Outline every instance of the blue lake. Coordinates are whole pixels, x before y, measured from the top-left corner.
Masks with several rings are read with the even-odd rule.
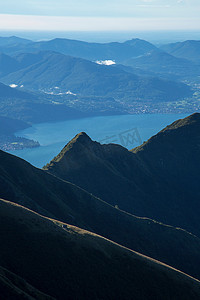
[[[86,132],[92,139],[104,143],[117,143],[129,149],[134,148],[154,135],[163,128],[176,120],[188,116],[185,114],[142,114],[140,115],[124,115],[116,116],[96,117],[65,121],[53,123],[46,123],[36,124],[31,127],[16,133],[16,135],[39,141],[41,147],[31,149],[27,149],[12,151],[11,153],[26,160],[37,167],[42,167],[57,155],[66,144],[77,134],[82,131]]]

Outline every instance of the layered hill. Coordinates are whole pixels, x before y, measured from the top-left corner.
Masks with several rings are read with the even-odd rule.
[[[78,135],[64,147],[60,154],[51,161],[44,169],[53,174],[63,179],[74,183],[92,193],[107,202],[135,215],[144,216],[158,220],[164,223],[183,228],[200,236],[199,217],[200,210],[199,199],[199,176],[200,154],[199,150],[200,136],[200,114],[196,113],[167,127],[149,140],[141,146],[130,151],[118,145],[113,144],[103,145],[93,141],[84,133]]]
[[[57,299],[152,299],[199,299],[200,295],[200,282],[159,262],[129,250],[99,236],[54,220],[47,219],[22,207],[0,199],[0,237],[1,241],[0,256],[0,265],[16,275],[21,277],[39,291]],[[36,299],[45,299],[45,296],[35,294]],[[22,292],[27,292],[27,285],[22,285]],[[46,296],[46,300],[51,298]]]
[[[171,101],[193,95],[190,87],[182,83],[161,79],[155,77],[151,78],[138,76],[115,67],[102,65],[86,60],[65,55],[53,52],[41,52],[34,54],[28,54],[18,55],[16,59],[22,68],[5,76],[1,77],[1,81],[7,84],[14,83],[21,86],[22,84],[25,88],[38,91],[41,90],[50,92],[52,88],[60,88],[62,93],[70,92],[82,96],[86,96],[95,97],[93,96],[110,97],[126,101],[134,101],[141,100],[145,101],[154,100],[162,102],[165,101]],[[29,60],[30,65],[27,64]]]
[[[186,59],[200,63],[200,41],[192,40],[186,40],[188,41],[174,43],[168,44],[162,46],[161,49],[177,57]]]
[[[110,239],[120,244],[146,255],[164,262],[197,278],[200,278],[199,266],[200,262],[200,239],[193,235],[183,230],[162,224],[147,218],[140,218],[127,213],[106,203],[85,191],[70,183],[60,179],[32,166],[23,160],[0,150],[0,197],[27,207],[45,216],[57,219],[88,230]]]
[[[188,60],[188,59],[176,57],[171,54],[167,53],[167,52],[155,50],[135,58],[130,59],[124,62],[125,65],[131,66],[135,68],[139,68],[148,72],[155,72],[157,76],[165,76],[166,78],[182,79],[190,79],[198,76],[200,68],[200,66]]]
[[[115,60],[119,62],[127,58],[132,58],[150,51],[157,48],[154,45],[144,40],[138,39],[134,39],[127,41],[123,43],[114,42],[110,43],[91,43],[75,40],[57,38],[49,41],[45,41],[35,42],[14,37],[8,38],[0,38],[0,52],[5,52],[3,53],[14,55],[17,53],[22,53],[27,52],[31,53],[39,51],[55,51],[64,54],[91,60],[101,60],[110,59]]]

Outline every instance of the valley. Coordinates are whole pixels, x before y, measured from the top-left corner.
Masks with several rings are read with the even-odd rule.
[[[183,300],[200,299],[200,227],[199,222],[200,206],[199,177],[200,154],[200,77],[199,41],[190,40],[160,45],[136,38],[121,42],[98,43],[58,38],[52,40],[34,41],[12,36],[0,38],[0,261],[0,298],[11,300],[31,299],[46,300],[82,299],[141,300]]]

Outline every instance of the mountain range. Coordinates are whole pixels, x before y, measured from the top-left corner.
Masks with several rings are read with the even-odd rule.
[[[11,37],[9,38],[0,38],[0,52],[13,55],[13,54],[20,53],[29,52],[29,53],[41,51],[55,51],[63,54],[70,55],[75,57],[79,57],[90,60],[101,60],[110,59],[119,61],[119,62],[127,58],[136,56],[141,55],[156,48],[154,45],[146,41],[139,39],[134,39],[127,41],[123,43],[114,42],[110,43],[90,43],[81,41],[66,39],[57,38],[49,41],[44,41],[34,42],[30,40],[21,39],[16,37]]]
[[[200,64],[190,61],[188,57],[186,58],[177,57],[172,55],[174,53],[169,53],[162,51],[154,50],[138,57],[129,59],[124,62],[124,65],[131,66],[135,68],[139,68],[148,72],[153,72],[158,77],[160,76],[165,78],[177,80],[190,79],[194,79],[198,77],[199,72],[200,68]]]
[[[200,295],[200,286],[199,282],[200,244],[198,219],[199,211],[198,199],[199,195],[198,183],[200,114],[196,113],[169,125],[142,145],[130,151],[116,144],[103,145],[92,141],[85,132],[79,134],[42,170],[35,168],[25,161],[0,150],[0,225],[0,290],[5,297],[20,299],[65,299],[66,295],[70,299],[117,299],[178,299],[198,299]]]
[[[13,37],[0,37],[0,52],[13,56],[17,53],[30,53],[42,51],[53,51],[93,61],[98,60],[104,60],[109,59],[114,60],[118,63],[122,63],[123,61],[141,56],[149,53],[153,51],[157,51],[161,50],[178,57],[187,59],[191,61],[199,61],[199,49],[200,41],[193,40],[189,40],[181,42],[165,44],[159,47],[159,48],[145,40],[136,38],[121,43],[117,42],[105,43],[96,43],[60,38],[47,41],[37,41],[37,42],[12,36]]]
[[[170,52],[174,46],[169,44],[159,48],[145,40],[134,39],[121,43],[91,43],[66,39],[58,39],[36,42],[15,37],[0,38],[0,82],[11,86],[17,90],[26,92],[26,99],[33,98],[37,103],[48,104],[49,116],[43,121],[53,121],[67,119],[71,108],[76,110],[70,114],[75,117],[108,114],[148,112],[190,112],[199,107],[199,96],[198,79],[200,66],[198,58],[194,51],[198,52],[198,41],[188,41],[181,43],[180,48],[185,48],[183,57]],[[37,117],[38,107],[32,107],[26,100],[26,105],[19,103],[24,116],[22,105],[29,106],[25,111],[26,115],[32,114],[29,121],[33,123],[42,122],[42,116],[48,116],[43,113]],[[13,111],[14,106],[18,111],[16,100],[8,110]],[[14,118],[12,114],[6,112],[1,115]],[[103,65],[110,61],[113,65]],[[0,111],[5,111],[5,103]],[[57,104],[65,105],[59,108]],[[66,110],[66,116],[61,112]],[[55,116],[51,113],[55,109]],[[43,106],[40,111],[44,112]],[[28,120],[23,118],[24,122]]]
[[[183,228],[200,236],[199,218],[200,208],[198,202],[199,196],[199,174],[198,167],[200,163],[199,147],[200,135],[200,114],[196,113],[182,120],[177,121],[161,131],[139,147],[130,151],[118,145],[113,144],[103,145],[93,141],[84,133],[77,136],[65,146],[61,153],[50,162],[44,169],[53,174],[63,179],[74,183],[92,193],[96,196],[113,205],[117,205],[120,209],[142,217],[146,216],[174,226]]]
[[[161,46],[161,49],[177,57],[181,58],[186,59],[200,63],[200,51],[199,53],[200,47],[200,41],[192,40],[188,40],[183,42],[172,43]]]
[[[12,300],[31,299],[111,299],[180,300],[200,299],[200,232],[199,219],[200,207],[199,203],[200,127],[200,113],[195,113],[169,125],[140,146],[129,151],[118,144],[102,144],[92,140],[85,132],[80,132],[64,147],[60,153],[41,169],[36,168],[24,160],[0,150],[0,298]],[[135,39],[121,43],[98,44],[64,39],[36,42],[15,37],[0,38],[0,115],[0,137],[14,136],[14,132],[28,127],[33,123],[80,118],[86,117],[97,114],[127,113],[129,106],[162,105],[166,107],[172,103],[185,103],[189,99],[198,102],[198,77],[199,71],[198,42],[194,41],[165,45],[159,48],[143,40]],[[130,133],[122,137],[125,139],[134,139]],[[112,65],[104,65],[105,61],[111,60]]]
[[[167,226],[146,218],[139,218],[110,205],[75,185],[69,182],[64,181],[32,166],[23,160],[1,151],[0,156],[1,165],[0,168],[0,197],[27,207],[43,215],[83,228],[101,235],[129,248],[164,262],[200,279],[200,275],[198,265],[200,249],[200,242],[198,238],[183,230],[176,229],[171,226]],[[179,244],[183,243],[183,256],[179,252]]]
[[[41,52],[34,54],[23,54],[16,57],[17,62],[21,65],[21,69],[15,72],[12,72],[0,78],[2,82],[8,85],[12,83],[32,90],[41,91],[50,91],[56,87],[60,89],[62,94],[71,93],[81,96],[90,96],[113,97],[117,100],[131,101],[152,100],[161,102],[164,101],[171,101],[193,95],[190,87],[182,83],[165,80],[153,77],[151,78],[138,76],[115,67],[101,65],[84,59],[67,56],[59,53],[51,52]]]

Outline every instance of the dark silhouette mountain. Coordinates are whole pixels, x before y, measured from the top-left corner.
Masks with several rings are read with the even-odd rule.
[[[160,78],[149,78],[138,76],[114,67],[101,65],[82,59],[76,58],[53,52],[40,53],[38,54],[29,54],[21,56],[18,56],[18,63],[21,57],[21,62],[22,66],[26,66],[29,60],[31,65],[17,71],[1,78],[1,81],[7,84],[13,83],[24,86],[29,89],[37,90],[49,90],[57,86],[64,92],[70,91],[81,96],[91,96],[114,97],[113,98],[127,101],[131,98],[131,101],[141,100],[170,101],[193,95],[190,87],[182,83],[159,79]]]
[[[23,279],[20,277],[4,268],[0,267],[0,289],[1,299],[18,300],[31,300],[35,299],[42,300],[53,300],[54,298],[44,294],[32,286]],[[9,242],[12,243],[12,241]]]
[[[183,228],[200,236],[199,216],[200,210],[199,199],[200,195],[199,188],[199,176],[200,154],[199,150],[200,132],[200,114],[196,113],[167,127],[138,148],[129,151],[121,146],[112,144],[104,145],[94,142],[85,134],[78,135],[70,142],[66,145],[59,155],[52,160],[44,169],[53,174],[80,186],[96,196],[113,205],[117,205],[122,209],[136,215],[149,217],[163,222],[164,223]]]
[[[161,49],[175,56],[197,62],[199,63],[200,61],[200,41],[192,40],[186,40],[188,41],[174,43],[168,44],[162,46]]]
[[[199,279],[200,277],[199,265],[200,263],[200,239],[186,231],[162,224],[146,218],[139,218],[122,211],[112,206],[70,183],[53,176],[42,170],[35,168],[25,161],[7,153],[0,151],[0,197],[27,207],[48,217],[54,218],[99,234],[129,248],[164,262]]]
[[[0,199],[0,237],[1,241],[0,254],[0,263],[2,267],[19,276],[29,283],[38,290],[57,299],[141,299],[199,299],[200,295],[200,282],[186,275],[159,262],[129,250],[99,236],[69,225],[51,219],[47,219],[22,207]],[[46,299],[42,296],[35,299]],[[23,286],[26,292],[27,286]]]
[[[139,67],[143,70],[151,72],[155,72],[157,76],[160,76],[165,75],[165,77],[170,78],[178,79],[179,78],[189,78],[193,77],[198,76],[200,68],[200,66],[197,65],[188,60],[183,58],[179,58],[172,55],[163,51],[157,51],[157,50],[145,54],[139,57],[130,59],[124,62],[125,65],[127,65],[131,66],[135,68]]]

